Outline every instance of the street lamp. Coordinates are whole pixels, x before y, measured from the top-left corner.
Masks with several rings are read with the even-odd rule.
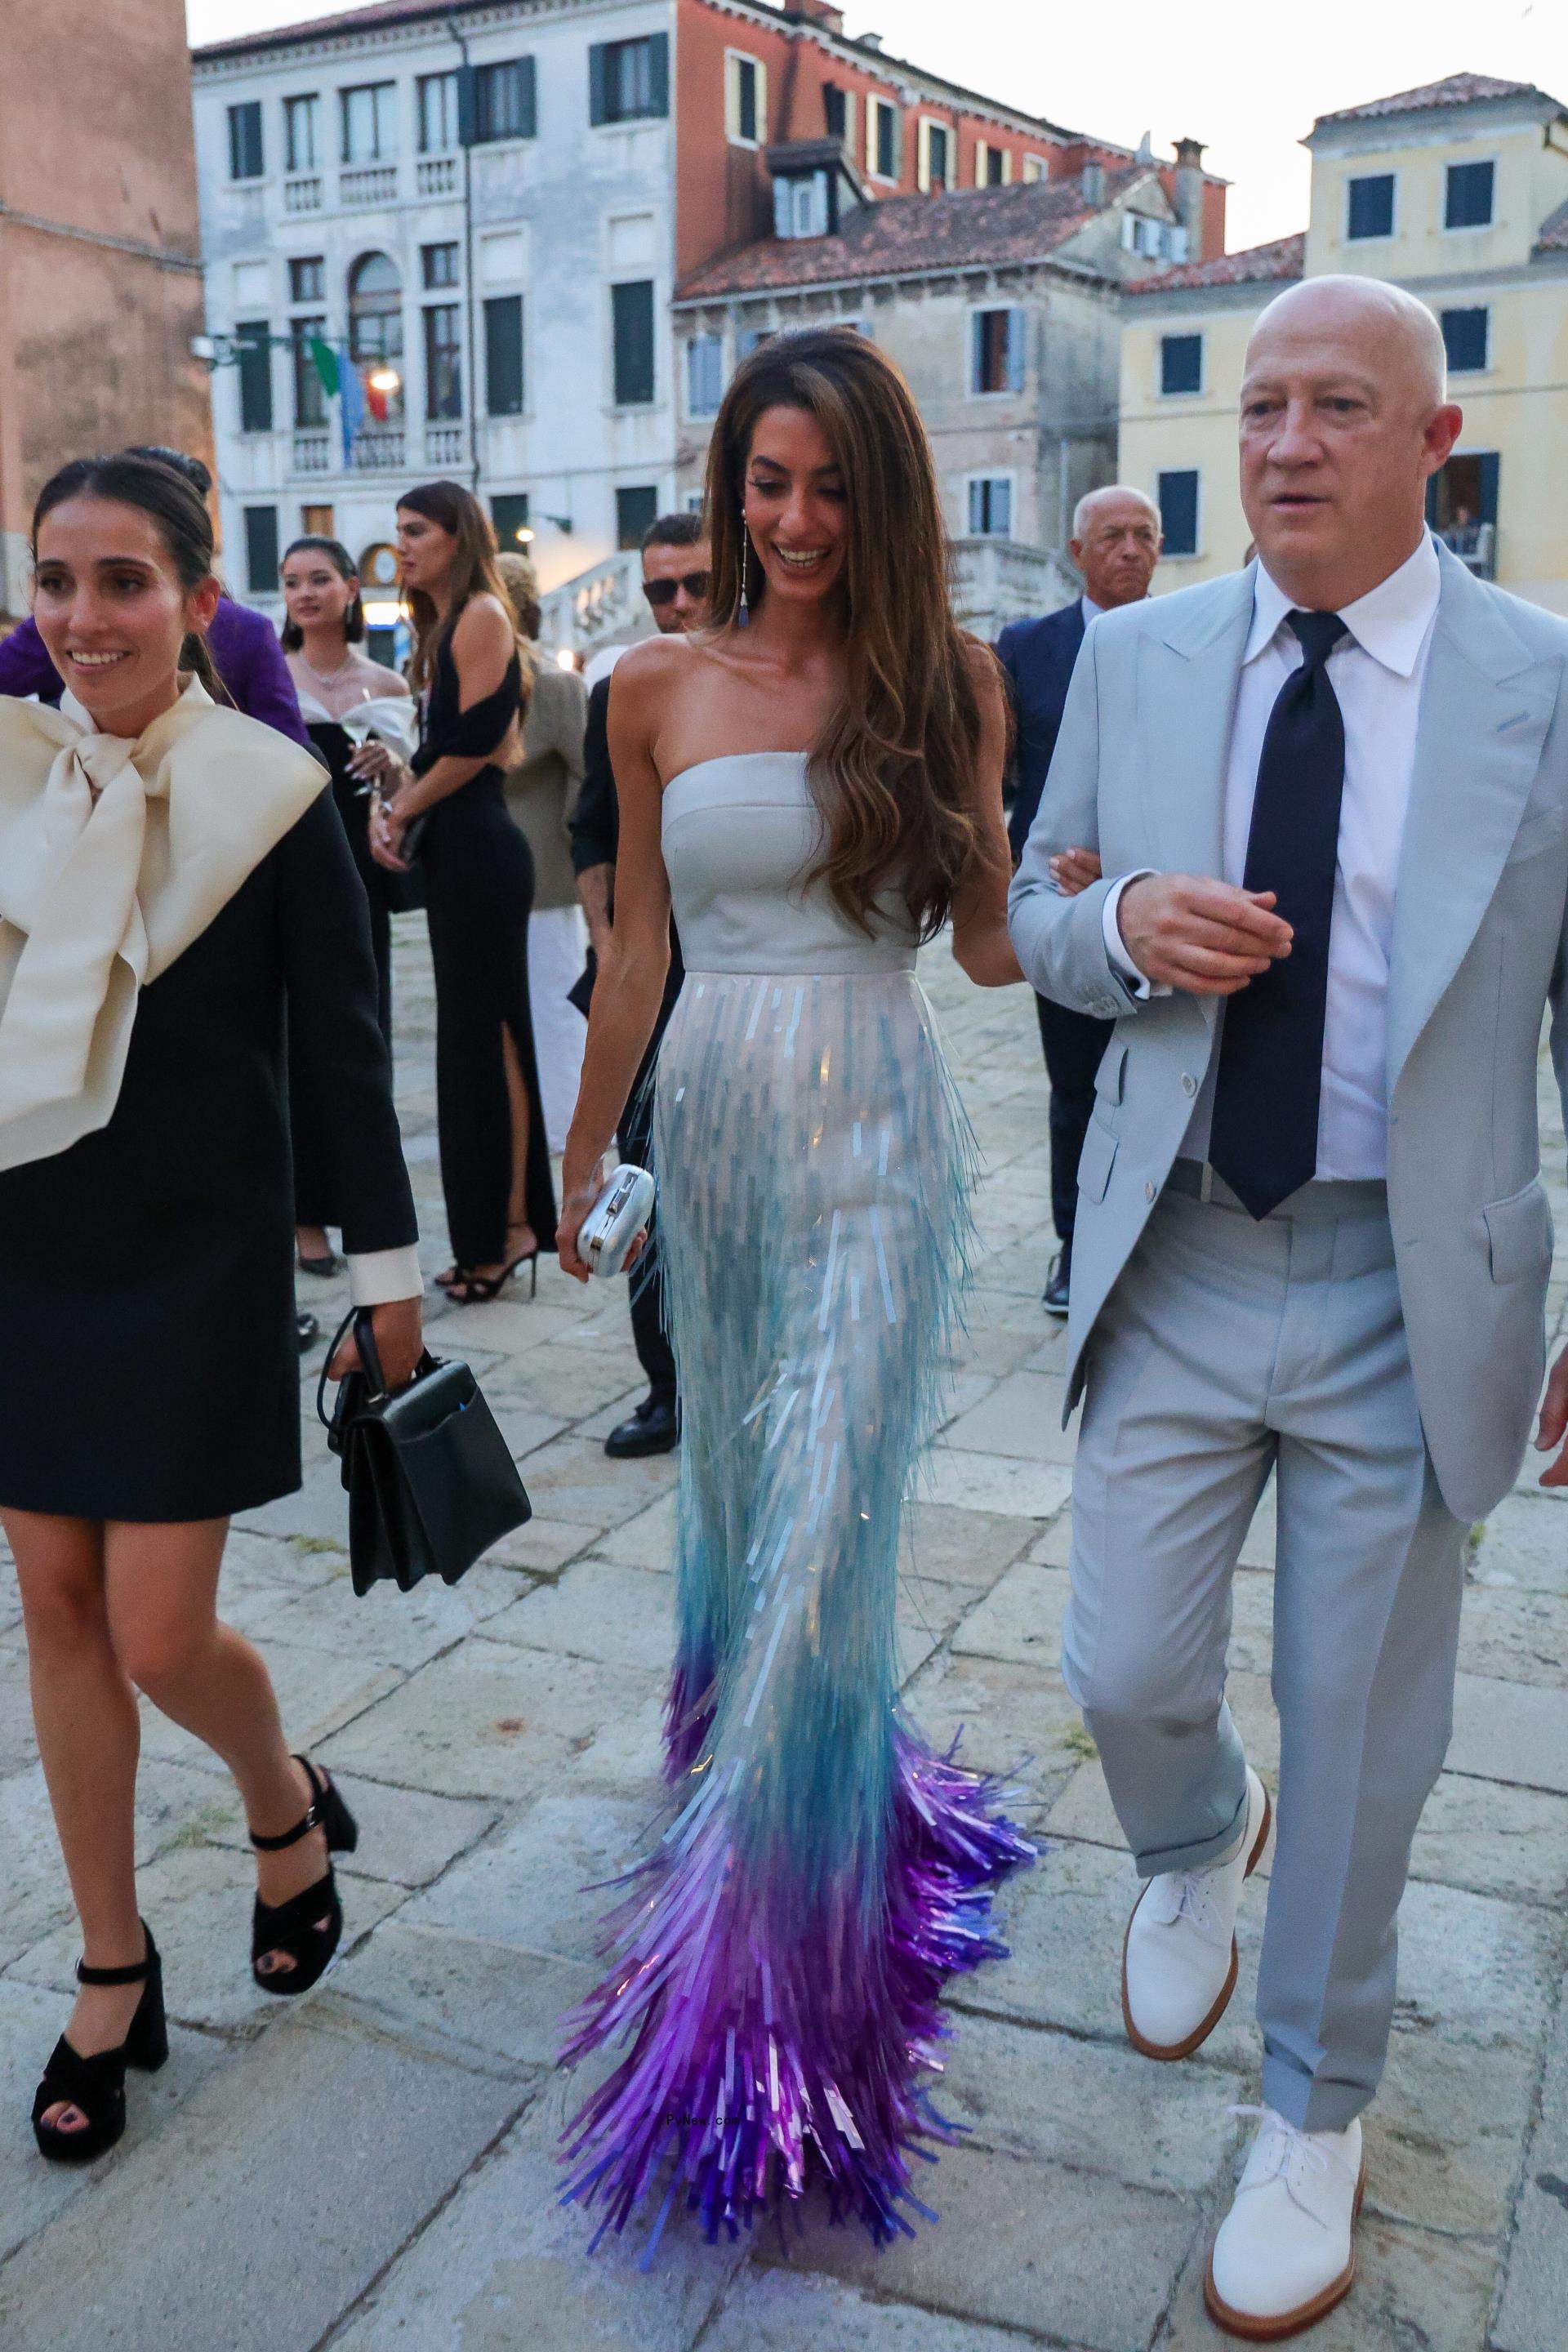
[[[391,395],[400,392],[402,385],[402,379],[398,371],[389,365],[383,364],[376,367],[370,372],[367,381],[370,388],[384,395]]]

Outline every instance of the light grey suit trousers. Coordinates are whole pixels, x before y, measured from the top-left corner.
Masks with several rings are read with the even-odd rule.
[[[1342,2130],[1377,2089],[1395,1997],[1395,1916],[1414,1832],[1448,1740],[1466,1526],[1445,1507],[1430,1466],[1412,1379],[1383,1185],[1311,1183],[1259,1224],[1238,1207],[1163,1194],[1097,1324],[1074,1484],[1072,1591],[1064,1639],[1064,1677],[1096,1739],[1117,1814],[1145,1874],[1203,1865],[1235,1842],[1245,1811],[1245,1756],[1224,1698],[1233,1570],[1270,1468],[1279,1490],[1273,1686],[1282,1725],[1277,1843],[1258,1988],[1266,2102],[1305,2129]]]

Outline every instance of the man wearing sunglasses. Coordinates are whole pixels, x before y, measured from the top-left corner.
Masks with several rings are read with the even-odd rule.
[[[617,805],[607,746],[607,711],[612,676],[605,674],[590,690],[584,752],[584,780],[571,823],[574,866],[595,956],[605,951],[613,920],[614,879],[618,841]],[[662,1287],[655,1259],[633,1277],[630,1306],[634,1341],[650,1391],[641,1406],[605,1440],[606,1454],[625,1459],[669,1451],[679,1442],[679,1420],[674,1361],[664,1320]],[[710,615],[710,559],[699,514],[673,513],[656,519],[642,541],[643,591],[658,633],[680,635],[705,625]],[[670,968],[658,1022],[616,1139],[623,1160],[647,1167],[651,1149],[652,1091],[645,1087],[685,973],[672,925]]]

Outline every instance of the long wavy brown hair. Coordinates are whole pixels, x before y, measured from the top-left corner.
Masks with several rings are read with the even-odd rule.
[[[825,882],[846,916],[868,932],[878,896],[891,890],[905,899],[921,940],[940,931],[981,849],[970,802],[982,725],[971,664],[974,644],[952,619],[946,541],[930,445],[910,389],[896,365],[855,329],[833,327],[795,331],[761,347],[736,370],[714,423],[705,495],[712,555],[714,626],[734,625],[741,608],[743,560],[749,608],[757,610],[766,593],[762,564],[748,543],[743,520],[745,474],[759,418],[776,405],[806,410],[822,428],[841,470],[846,494],[846,558],[841,589],[847,667],[846,694],[812,748],[811,783],[826,828],[823,853],[810,878]]]
[[[457,541],[451,573],[452,592],[444,619],[429,596],[421,590],[405,590],[402,598],[413,627],[414,646],[408,676],[416,695],[433,680],[441,648],[447,642],[465,607],[478,594],[488,593],[496,597],[508,618],[513,618],[513,606],[499,568],[497,541],[489,518],[469,488],[447,479],[415,487],[398,498],[397,506],[433,520]],[[525,707],[531,673],[525,664],[522,692]]]

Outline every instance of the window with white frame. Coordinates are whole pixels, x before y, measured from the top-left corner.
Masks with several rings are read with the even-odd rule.
[[[870,176],[885,182],[898,182],[901,170],[901,126],[899,110],[892,101],[873,96],[867,100],[867,171]]]
[[[1199,394],[1203,388],[1204,337],[1201,332],[1163,334],[1160,340],[1160,394],[1165,397]]]
[[[826,236],[828,230],[828,179],[825,170],[809,174],[777,178],[774,182],[774,233],[781,240]]]
[[[919,129],[918,185],[923,193],[942,193],[952,186],[952,159],[955,135],[950,127],[929,117],[921,117]]]
[[[342,133],[342,159],[344,163],[356,164],[389,161],[398,152],[396,98],[398,86],[392,81],[344,89],[341,93]]]
[[[855,92],[832,83],[826,83],[823,89],[826,130],[827,135],[838,141],[850,159],[854,159],[857,150],[857,104]]]
[[[1494,217],[1495,184],[1495,163],[1489,160],[1452,163],[1447,166],[1444,226],[1449,230],[1470,228],[1490,226]]]
[[[1010,183],[1012,174],[1012,158],[1010,151],[980,140],[976,142],[974,163],[974,184],[978,187],[1006,185]]]
[[[1049,169],[1047,160],[1040,155],[1027,154],[1023,159],[1022,179],[1026,184],[1036,184],[1049,178]]]
[[[1439,315],[1447,366],[1451,373],[1479,373],[1486,371],[1489,364],[1489,310],[1485,306],[1444,309]]]
[[[730,143],[755,147],[765,142],[767,136],[766,73],[764,62],[748,54],[731,49],[726,51],[726,135]]]
[[[972,395],[996,395],[1022,391],[1024,379],[1024,311],[1016,306],[974,310],[971,315],[971,340],[968,390]]]
[[[967,529],[970,536],[1012,537],[1014,483],[1012,475],[982,475],[969,478],[967,488]]]
[[[286,168],[290,174],[318,170],[324,160],[321,133],[321,105],[319,94],[310,92],[284,100]]]
[[[416,87],[419,150],[423,153],[442,153],[457,147],[459,142],[459,77],[455,69],[419,77]]]
[[[1346,219],[1345,233],[1347,241],[1376,240],[1392,236],[1394,229],[1396,175],[1391,172],[1352,176],[1346,182]]]
[[[694,419],[716,415],[721,401],[723,386],[723,351],[721,336],[712,333],[694,335],[687,344],[687,373],[688,412]]]
[[[1124,249],[1149,258],[1181,264],[1188,259],[1188,233],[1184,226],[1160,220],[1139,213],[1127,212],[1122,215],[1121,242]]]

